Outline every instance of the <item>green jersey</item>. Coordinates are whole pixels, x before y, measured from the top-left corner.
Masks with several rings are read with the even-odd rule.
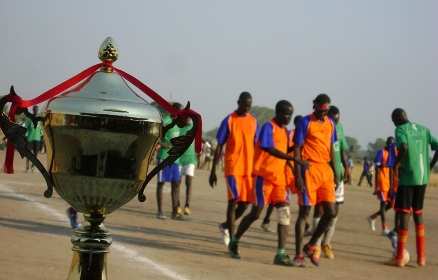
[[[41,129],[40,122],[37,122],[37,126],[38,127],[34,128],[34,125],[31,119],[27,118],[26,121],[25,126],[27,130],[27,140],[28,142],[35,141],[41,141]]]
[[[194,140],[191,145],[189,147],[179,159],[179,162],[181,166],[184,166],[190,164],[195,164],[196,166],[196,156],[194,144]],[[182,135],[183,135],[193,127],[193,123],[191,123],[180,129],[181,136]]]
[[[401,161],[401,169],[399,173],[399,185],[407,186],[424,185],[429,183],[430,178],[429,145],[433,151],[438,149],[438,140],[431,135],[429,129],[421,125],[413,123],[407,123],[397,127],[395,131],[396,141],[398,149],[404,142],[408,147],[407,152]]]
[[[180,130],[181,130],[176,124],[175,126],[168,130],[165,135],[161,138],[161,141],[170,145],[171,145],[170,139],[180,136]],[[160,147],[157,154],[157,159],[165,160],[168,156],[168,152],[170,149],[160,146]],[[170,115],[167,115],[163,120],[163,126],[165,126],[171,123],[172,119]],[[179,160],[178,159],[174,162],[179,164]]]
[[[342,179],[342,168],[341,151],[348,150],[348,145],[343,131],[343,127],[341,123],[336,124],[337,141],[333,144],[334,149],[335,161],[336,168],[341,181]]]

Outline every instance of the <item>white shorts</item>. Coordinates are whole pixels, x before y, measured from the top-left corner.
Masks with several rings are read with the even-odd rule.
[[[187,164],[189,165],[180,166],[180,175],[182,176],[186,175],[187,176],[192,176],[193,178],[195,171],[195,164]]]
[[[337,189],[335,193],[335,200],[336,204],[342,204],[344,201],[344,183],[345,182],[341,181],[340,182]]]

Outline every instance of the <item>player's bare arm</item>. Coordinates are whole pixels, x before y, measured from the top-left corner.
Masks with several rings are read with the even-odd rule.
[[[218,143],[214,153],[214,157],[213,159],[211,172],[209,178],[209,183],[212,188],[214,188],[215,184],[216,186],[217,184],[216,167],[221,154],[222,153],[223,145],[219,144]]]

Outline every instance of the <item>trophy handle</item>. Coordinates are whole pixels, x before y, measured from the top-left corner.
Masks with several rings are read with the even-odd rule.
[[[168,152],[169,156],[153,169],[147,176],[138,194],[138,200],[143,203],[146,199],[146,196],[144,194],[144,190],[147,185],[154,176],[160,171],[167,166],[171,166],[190,146],[195,138],[198,126],[198,115],[189,115],[193,122],[193,127],[186,134],[171,139],[172,147]],[[168,130],[176,125],[179,127],[183,127],[186,123],[179,114],[177,117],[173,119],[171,123],[164,127],[162,132],[163,136]],[[182,110],[186,110],[190,109],[190,102],[188,102],[186,107]]]
[[[47,184],[48,189],[44,192],[44,196],[47,198],[51,197],[53,193],[53,184],[48,173],[42,164],[27,148],[27,141],[25,136],[27,129],[10,121],[9,117],[8,117],[3,113],[4,105],[8,102],[4,96],[0,100],[0,108],[1,112],[0,123],[0,127],[8,140],[15,148],[20,154],[21,158],[27,157],[37,168],[43,176]],[[37,117],[31,114],[27,109],[20,108],[21,112],[23,112],[27,117],[31,119],[36,128],[38,121],[44,120],[39,116]],[[9,93],[16,96],[16,94],[12,85]]]

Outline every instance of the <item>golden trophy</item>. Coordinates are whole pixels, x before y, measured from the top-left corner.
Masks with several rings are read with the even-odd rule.
[[[162,118],[158,110],[150,105],[130,88],[119,72],[134,81],[132,77],[120,70],[116,71],[112,64],[118,57],[118,49],[110,36],[101,45],[98,54],[101,61],[100,68],[92,73],[79,84],[48,100],[47,105],[41,117],[34,117],[24,108],[18,108],[17,113],[23,112],[35,122],[42,121],[47,150],[47,171],[26,147],[25,138],[26,129],[14,124],[4,113],[0,121],[0,125],[9,141],[20,153],[22,157],[27,156],[42,173],[48,185],[45,196],[50,197],[52,193],[52,185],[60,196],[79,212],[84,213],[85,223],[75,231],[71,239],[73,256],[68,279],[107,279],[106,259],[112,242],[111,234],[103,224],[106,215],[121,207],[137,195],[140,201],[146,200],[143,192],[148,182],[164,167],[171,164],[190,146],[201,126],[200,116],[186,107],[183,114],[177,115],[172,124],[162,127]],[[169,157],[148,174],[149,159],[158,139],[171,127],[175,125],[183,126],[187,117],[193,120],[194,127],[187,134],[172,140],[173,147],[169,152]],[[12,86],[9,97],[0,99],[0,110],[10,100],[17,100]]]

